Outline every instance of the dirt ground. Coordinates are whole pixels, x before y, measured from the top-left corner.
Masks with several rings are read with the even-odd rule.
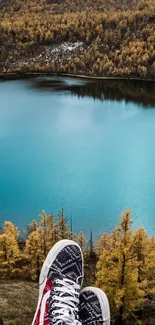
[[[3,321],[4,325],[31,325],[33,319],[37,304],[38,296],[38,287],[37,283],[35,283],[28,281],[11,280],[5,281],[0,281],[0,317]],[[155,300],[151,302],[150,301],[146,301],[145,305],[141,313],[140,317],[141,321],[139,324],[144,325],[155,325]],[[126,322],[126,325],[135,325],[135,320],[130,320]],[[0,324],[1,325],[1,320]]]
[[[0,281],[0,317],[3,321],[5,325],[31,325],[32,321],[36,308],[38,297],[38,285],[35,283],[23,281],[13,281],[9,280],[11,281]]]

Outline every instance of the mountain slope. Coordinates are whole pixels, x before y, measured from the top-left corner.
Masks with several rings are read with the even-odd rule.
[[[145,8],[147,8],[152,4],[153,6],[154,0],[108,0],[110,1],[104,0],[98,0],[94,1],[90,0],[39,0],[25,0],[27,1],[19,0],[0,0],[0,7],[5,9],[9,8],[9,10],[16,11],[25,10],[25,8],[28,8],[32,10],[40,10],[42,11],[47,9],[52,11],[53,12],[57,13],[58,11],[62,13],[67,12],[80,12],[91,8],[96,11],[109,11],[109,10],[113,11],[142,10]]]
[[[96,0],[95,2],[91,0],[28,0],[23,2],[22,0],[10,0],[0,13],[0,42],[1,46],[0,59],[0,71],[45,71],[82,74],[101,76],[136,77],[145,78],[155,78],[155,0],[109,0]],[[1,1],[1,5],[5,2]]]

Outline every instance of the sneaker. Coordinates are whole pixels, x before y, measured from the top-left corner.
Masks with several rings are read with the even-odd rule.
[[[79,314],[80,321],[82,322],[82,325],[102,325],[102,324],[106,325],[110,325],[110,310],[108,300],[105,294],[101,289],[92,287],[87,287],[82,290],[80,295]]]
[[[61,240],[53,246],[48,254],[41,271],[39,281],[39,296],[38,303],[35,315],[33,320],[32,325],[37,325],[70,324],[79,325],[78,316],[78,310],[80,290],[81,290],[83,279],[83,257],[81,249],[77,243],[71,240]]]

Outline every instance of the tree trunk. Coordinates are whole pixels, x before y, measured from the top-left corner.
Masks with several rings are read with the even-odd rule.
[[[124,295],[122,298],[122,305],[120,306],[119,315],[118,323],[119,325],[123,325],[124,321],[123,321],[124,305]],[[121,287],[125,286],[124,285],[125,275],[125,262],[126,264],[125,255],[123,251],[123,255],[122,268],[121,283]]]

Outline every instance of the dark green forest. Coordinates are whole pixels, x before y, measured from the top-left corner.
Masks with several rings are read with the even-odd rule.
[[[0,0],[0,72],[9,72],[18,71],[22,72],[31,71],[56,72],[104,77],[133,77],[145,79],[154,79],[155,75],[155,0],[113,0],[109,1],[101,0],[94,1],[90,0],[28,0],[24,1],[20,0]]]

